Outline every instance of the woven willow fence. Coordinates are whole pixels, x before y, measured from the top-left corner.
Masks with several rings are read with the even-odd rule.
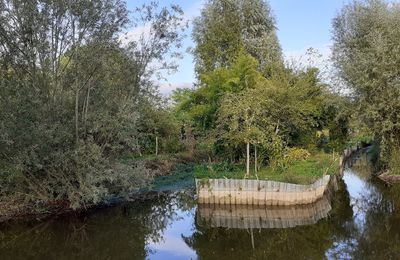
[[[202,226],[233,228],[241,229],[258,228],[286,228],[304,225],[314,224],[319,220],[327,217],[331,209],[330,199],[325,195],[324,197],[315,203],[305,205],[285,206],[287,207],[277,206],[264,206],[264,207],[252,205],[228,205],[206,204],[199,204],[197,211],[197,215],[196,219],[198,224]]]
[[[339,161],[339,171],[338,176],[325,175],[314,183],[310,185],[301,185],[263,180],[237,179],[196,179],[196,190],[199,204],[217,204],[238,205],[242,204],[251,205],[274,205],[278,206],[297,205],[314,203],[323,197],[331,184],[337,185],[337,177],[342,178],[346,161],[354,152],[358,150],[358,147],[354,147],[345,150]]]
[[[196,179],[196,187],[199,203],[212,204],[237,204],[260,205],[288,205],[307,204],[315,202],[319,199],[322,198],[330,180],[330,176],[326,175],[311,185],[299,185],[272,181],[241,179]]]

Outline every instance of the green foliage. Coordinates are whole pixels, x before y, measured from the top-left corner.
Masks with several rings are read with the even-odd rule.
[[[231,164],[227,162],[216,162],[218,163],[196,165],[194,169],[194,174],[195,178],[201,179],[208,178],[214,179],[223,178],[233,178],[231,179],[237,178],[239,179],[244,178],[245,172],[244,168],[241,166],[233,164]]]
[[[338,173],[338,155],[319,152],[310,156],[306,159],[294,160],[283,170],[279,170],[271,166],[267,167],[256,173],[251,173],[250,178],[254,179],[269,180],[301,184],[311,184],[326,174],[332,175]],[[240,179],[245,178],[245,170],[243,166],[230,164],[224,162],[220,163],[216,163],[211,165],[207,164],[199,165],[194,168],[194,174],[196,178],[232,178]],[[306,155],[304,150],[300,152],[303,156]]]
[[[389,163],[388,161],[388,166],[390,170],[390,174],[399,175],[400,175],[400,148],[395,148],[397,149],[393,149],[393,150],[390,154]]]
[[[310,153],[306,150],[301,148],[287,148],[286,151],[282,152],[279,156],[275,156],[272,161],[271,160],[270,167],[271,167],[276,171],[282,172],[286,170],[296,162],[298,161],[302,161],[306,160],[310,157]]]
[[[390,158],[391,147],[399,147],[400,141],[400,92],[398,76],[400,72],[400,50],[399,46],[400,33],[398,29],[400,25],[400,4],[380,0],[370,0],[366,1],[354,1],[344,7],[333,21],[334,32],[333,59],[341,77],[349,88],[356,102],[358,114],[362,121],[371,131],[380,143],[384,157]]]
[[[244,152],[244,145],[248,142],[258,147],[259,162],[267,163],[277,158],[283,158],[285,145],[306,147],[312,145],[317,146],[316,133],[326,127],[329,131],[329,142],[344,143],[348,133],[348,121],[349,115],[348,100],[329,92],[327,86],[319,82],[317,68],[290,68],[276,67],[271,75],[266,79],[258,69],[258,64],[257,60],[242,50],[230,67],[217,69],[211,72],[201,75],[202,82],[200,86],[194,90],[180,91],[176,93],[174,109],[185,116],[186,122],[195,126],[197,137],[205,136],[215,138],[215,151],[218,156],[235,162]],[[320,147],[326,145],[326,140],[320,144]]]
[[[294,161],[307,160],[311,155],[307,150],[299,148],[289,148],[287,154],[286,152],[286,157],[289,158],[290,161]]]
[[[150,179],[152,174],[139,162],[129,163],[120,161],[122,155],[141,152],[141,143],[149,144],[157,134],[161,141],[178,139],[178,127],[171,115],[164,107],[155,90],[153,79],[161,71],[148,65],[172,58],[182,39],[181,30],[185,28],[181,10],[177,5],[170,8],[159,8],[155,2],[139,8],[132,15],[136,26],[150,25],[151,34],[133,39],[122,39],[121,34],[129,22],[125,1],[118,0],[38,1],[22,1],[0,0],[0,200],[12,200],[42,204],[61,201],[74,208],[97,203],[110,196],[126,194],[141,187]],[[162,62],[160,69],[172,68],[170,62]],[[171,144],[164,149],[178,149]]]
[[[352,137],[348,142],[348,146],[353,146],[357,145],[366,146],[364,145],[372,144],[374,141],[374,137],[370,135],[359,135]]]
[[[281,48],[276,35],[275,20],[271,13],[271,9],[267,1],[259,0],[240,0],[236,1],[228,0],[209,0],[206,3],[199,17],[195,19],[192,37],[196,44],[194,51],[196,66],[196,72],[200,75],[214,71],[215,69],[229,67],[236,59],[242,48],[259,62],[261,72],[273,63],[282,63],[282,59]]]
[[[185,164],[181,163],[183,164],[178,164],[174,166],[172,170],[167,175],[163,176],[159,176],[155,178],[150,187],[151,190],[162,191],[181,190],[185,188],[190,188],[194,186],[194,182],[193,175],[194,164],[190,163]]]

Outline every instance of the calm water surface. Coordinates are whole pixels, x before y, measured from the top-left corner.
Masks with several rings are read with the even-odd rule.
[[[324,199],[310,206],[262,208],[254,207],[227,207],[197,206],[193,190],[162,195],[147,200],[99,210],[83,217],[67,217],[39,222],[4,224],[0,228],[0,259],[244,259],[400,259],[400,186],[386,187],[370,177],[372,168],[364,154],[352,162],[339,185],[339,190],[331,200]]]

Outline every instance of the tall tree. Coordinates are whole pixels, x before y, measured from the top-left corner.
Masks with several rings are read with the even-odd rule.
[[[218,68],[223,68],[231,65],[235,60],[240,51],[244,48],[249,53],[258,60],[260,68],[264,72],[271,64],[282,61],[281,48],[276,35],[275,20],[272,14],[269,4],[263,0],[208,0],[199,17],[194,22],[194,27],[192,37],[196,44],[194,51],[197,75],[210,72]]]
[[[182,10],[174,5],[169,8],[160,7],[155,3],[139,7],[134,15],[136,27],[146,24],[150,35],[143,34],[123,40],[121,36],[129,21],[125,2],[118,0],[36,1],[0,0],[0,130],[0,167],[6,169],[0,174],[1,196],[5,193],[36,201],[65,200],[75,207],[97,202],[110,194],[129,191],[138,187],[150,177],[147,171],[137,164],[128,164],[119,160],[121,154],[135,150],[144,114],[140,110],[145,102],[157,105],[153,79],[160,70],[171,68],[170,63],[162,63],[156,67],[151,65],[174,54],[182,39],[182,31],[185,27]]]
[[[390,154],[390,149],[400,149],[400,69],[398,65],[400,61],[400,30],[400,4],[387,2],[382,0],[368,0],[364,1],[355,1],[345,6],[333,21],[333,38],[334,42],[333,51],[333,58],[339,74],[350,90],[357,103],[359,115],[364,123],[370,128],[381,143],[384,153]]]

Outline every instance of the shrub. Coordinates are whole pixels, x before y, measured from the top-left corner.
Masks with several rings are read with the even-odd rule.
[[[286,152],[282,156],[277,158],[271,163],[271,167],[278,171],[284,171],[289,166],[293,164],[294,162],[299,161],[307,160],[310,156],[310,154],[307,150],[300,148],[288,148]]]
[[[310,154],[307,150],[300,148],[289,148],[288,151],[285,156],[289,161],[307,160],[310,156]]]

